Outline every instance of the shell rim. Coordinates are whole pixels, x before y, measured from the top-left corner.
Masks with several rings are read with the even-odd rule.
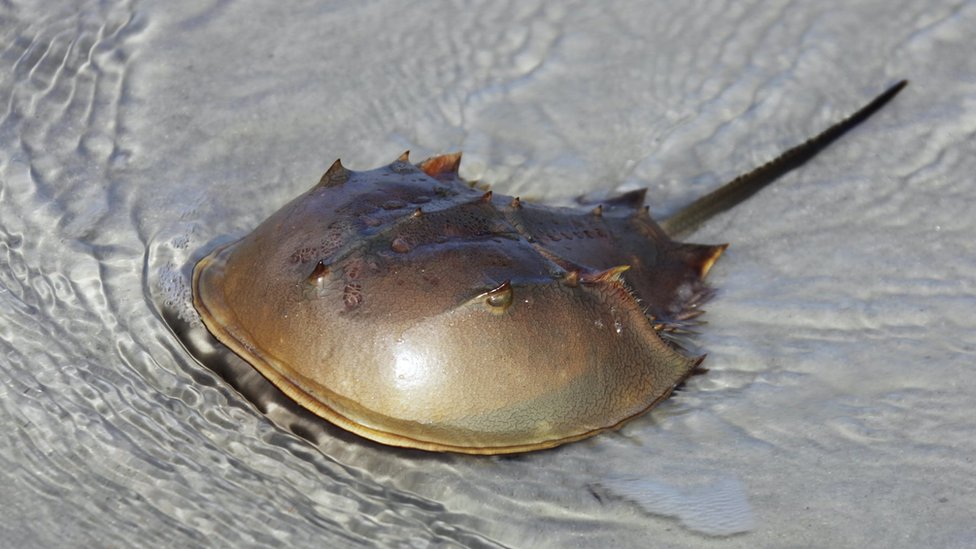
[[[616,430],[631,420],[643,415],[670,396],[674,388],[692,374],[695,368],[691,368],[686,376],[677,382],[645,408],[610,425],[566,437],[545,440],[535,443],[500,446],[461,446],[413,438],[365,426],[319,400],[283,375],[266,359],[248,351],[245,343],[226,330],[216,319],[208,306],[203,300],[199,285],[201,275],[206,268],[214,263],[214,258],[227,248],[239,242],[235,241],[218,247],[197,262],[193,269],[191,285],[192,302],[203,323],[216,339],[254,368],[273,385],[298,404],[323,419],[350,432],[375,442],[392,446],[435,452],[448,452],[477,455],[491,455],[512,454],[553,448],[564,444],[589,438],[605,431]],[[697,358],[699,365],[704,356]]]

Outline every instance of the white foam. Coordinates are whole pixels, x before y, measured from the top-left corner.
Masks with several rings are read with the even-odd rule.
[[[159,289],[163,300],[162,304],[165,308],[175,312],[180,320],[189,323],[197,322],[198,318],[193,309],[190,289],[187,281],[183,275],[178,265],[168,263],[160,268],[159,275]]]

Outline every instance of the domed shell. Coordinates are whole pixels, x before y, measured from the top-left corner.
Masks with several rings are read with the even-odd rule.
[[[801,165],[884,106],[908,84],[901,80],[849,117],[766,164],[701,197],[666,220],[667,233],[647,215],[643,189],[619,196],[588,211],[535,205],[475,189],[457,176],[460,154],[437,156],[413,166],[405,153],[388,167],[353,173],[336,161],[316,186],[278,211],[245,238],[216,250],[196,264],[193,277],[194,303],[209,331],[303,407],[348,430],[381,443],[436,451],[499,454],[548,448],[614,428],[652,408],[698,368],[701,359],[682,356],[659,333],[681,328],[701,313],[697,306],[712,294],[702,280],[726,246],[683,244],[670,238],[735,205]]]
[[[708,292],[700,280],[724,247],[673,243],[642,209],[643,192],[624,196],[591,210],[543,207],[476,190],[456,175],[460,155],[438,156],[413,166],[404,156],[386,167],[366,172],[348,171],[337,161],[317,185],[282,208],[243,239],[216,250],[195,265],[193,280],[194,303],[209,331],[299,404],[340,427],[381,443],[427,450],[496,454],[548,448],[614,428],[656,405],[693,371],[701,359],[685,357],[660,338],[656,328],[685,317]]]

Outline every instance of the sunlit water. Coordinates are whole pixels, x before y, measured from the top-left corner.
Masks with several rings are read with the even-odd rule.
[[[0,9],[0,407],[5,436],[0,439],[0,546],[543,546],[972,545],[976,539],[976,422],[971,411],[976,393],[976,239],[973,138],[976,122],[976,65],[968,51],[976,25],[976,5],[799,4],[706,3],[685,8],[624,2],[559,4],[311,3],[299,6],[245,1],[235,3],[5,2]],[[313,183],[337,156],[353,169],[375,168],[410,148],[415,156],[464,149],[463,176],[492,182],[508,194],[559,200],[650,185],[651,212],[664,214],[828,125],[903,76],[913,83],[892,105],[800,173],[698,231],[695,241],[733,243],[710,277],[719,292],[694,343],[709,352],[708,372],[653,412],[619,431],[551,451],[506,458],[469,457],[397,450],[372,444],[277,403],[251,403],[218,373],[196,361],[163,319],[188,330],[190,344],[215,354],[189,305],[187,268],[212,246],[240,236]]]

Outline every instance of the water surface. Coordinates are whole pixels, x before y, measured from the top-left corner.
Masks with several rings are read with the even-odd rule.
[[[971,411],[976,389],[976,259],[972,139],[976,128],[976,64],[969,53],[976,28],[976,3],[707,2],[681,7],[635,2],[588,3],[295,2],[287,8],[246,0],[239,2],[7,2],[0,9],[0,411],[5,435],[0,440],[0,537],[6,546],[556,546],[971,546],[976,540],[976,422]],[[337,156],[352,169],[376,168],[411,148],[413,157],[464,149],[463,176],[490,182],[507,194],[558,200],[648,186],[652,213],[665,214],[825,127],[902,77],[913,83],[891,106],[798,173],[701,229],[693,240],[733,245],[710,275],[719,292],[694,343],[709,352],[709,373],[645,417],[616,432],[551,451],[510,458],[481,458],[391,450],[330,428],[288,431],[186,351],[159,313],[172,310],[192,325],[185,268],[211,246],[242,235],[317,179]]]

